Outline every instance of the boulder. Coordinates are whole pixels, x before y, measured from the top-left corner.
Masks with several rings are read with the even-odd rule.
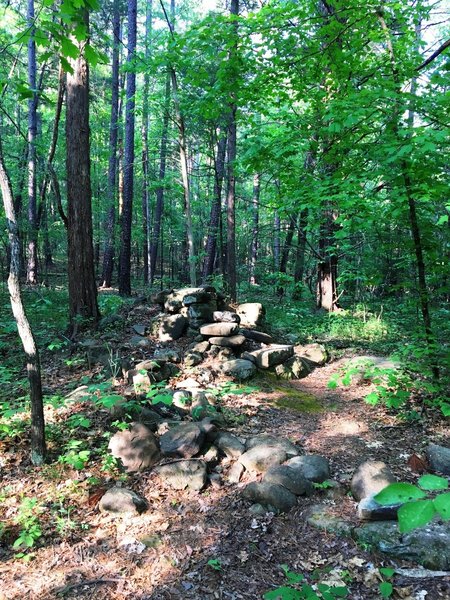
[[[200,333],[205,336],[216,336],[220,337],[231,336],[237,333],[239,328],[238,323],[228,323],[222,322],[220,323],[212,323],[206,324],[200,327]]]
[[[437,522],[430,523],[423,527],[415,529],[407,533],[400,534],[397,523],[390,521],[377,521],[379,522],[368,523],[354,530],[353,535],[358,542],[369,546],[394,559],[408,560],[419,564],[428,569],[446,571],[450,570],[450,523],[441,524]]]
[[[286,454],[287,458],[291,458],[300,454],[300,449],[286,438],[277,437],[267,434],[259,434],[248,439],[246,443],[246,451],[259,446],[275,448],[279,448]]]
[[[281,448],[273,446],[267,446],[259,445],[245,452],[240,456],[239,461],[247,470],[260,473],[266,472],[270,467],[277,466],[284,462],[286,459],[286,453]]]
[[[181,362],[181,355],[179,350],[167,348],[156,348],[154,354],[154,358],[157,362],[158,360],[168,362],[177,363]]]
[[[207,340],[204,341],[195,343],[190,348],[192,351],[197,352],[201,354],[203,354],[207,352],[210,346],[210,342]]]
[[[226,337],[220,336],[216,336],[209,338],[209,343],[213,345],[222,346],[220,347],[236,348],[240,347],[244,343],[246,338],[242,335],[235,335]]]
[[[178,390],[173,393],[173,397],[172,401],[173,405],[183,409],[191,405],[192,401],[191,394],[188,390]]]
[[[340,536],[351,536],[354,528],[353,524],[349,521],[335,515],[332,508],[321,504],[310,506],[306,513],[306,519],[307,523],[321,530]]]
[[[130,489],[118,487],[112,487],[103,495],[99,502],[99,512],[116,514],[125,513],[130,513],[139,514],[148,509],[148,503],[144,498]]]
[[[254,503],[256,503],[273,510],[276,512],[287,512],[293,508],[297,502],[296,496],[284,487],[275,483],[259,482],[252,482],[245,487],[243,494],[244,498]]]
[[[164,306],[168,296],[173,293],[174,289],[164,289],[152,295],[150,299],[153,304],[159,304],[160,306]]]
[[[116,458],[121,461],[126,471],[131,472],[141,471],[151,467],[159,461],[160,455],[157,439],[152,431],[147,427],[141,423],[133,423],[129,430],[120,431],[113,435],[109,442],[108,447],[112,455]]]
[[[354,474],[351,483],[351,491],[355,499],[359,501],[364,498],[375,495],[390,484],[396,481],[392,472],[385,462],[377,461],[367,461],[359,465]]]
[[[216,308],[216,303],[211,303],[205,304],[193,304],[189,305],[187,313],[188,319],[195,322],[202,321],[202,323],[208,323],[212,321],[214,309]]]
[[[233,484],[237,484],[240,480],[245,469],[243,465],[239,462],[235,462],[231,467],[228,473],[228,481]]]
[[[296,355],[300,356],[306,359],[315,365],[321,366],[325,364],[328,358],[327,352],[324,346],[315,342],[310,344],[302,345],[295,346],[294,350]]]
[[[294,379],[300,379],[306,377],[310,372],[310,370],[305,363],[301,358],[297,356],[293,356],[286,361],[280,364],[275,367],[275,371],[277,376],[283,379],[289,380]]]
[[[315,483],[322,483],[330,477],[329,461],[324,457],[319,455],[306,455],[302,456],[297,456],[289,460],[284,464],[294,470],[308,480]]]
[[[281,485],[297,496],[304,495],[309,495],[313,492],[313,487],[310,481],[303,476],[299,470],[293,469],[286,465],[279,465],[281,466],[272,467],[266,472],[263,481],[269,483]]]
[[[189,489],[197,491],[203,488],[207,479],[207,470],[205,462],[198,460],[184,460],[160,466],[155,469],[160,478],[168,485],[173,488],[178,490]]]
[[[221,431],[216,437],[214,441],[215,446],[225,454],[229,458],[235,459],[240,457],[245,451],[245,447],[239,439],[234,435],[225,431]]]
[[[233,360],[235,356],[234,353],[233,349],[228,347],[222,347],[218,354],[217,355],[217,360],[221,362],[232,360]]]
[[[234,312],[228,311],[214,311],[212,317],[214,322],[223,322],[236,323],[240,323],[240,318],[238,314]]]
[[[426,449],[425,452],[428,459],[431,467],[433,471],[436,471],[445,475],[450,476],[450,448],[434,444],[430,444]]]
[[[184,363],[185,367],[193,367],[199,364],[203,361],[203,355],[197,352],[191,351],[187,353],[186,352],[184,359]]]
[[[245,353],[245,358],[255,363],[258,368],[263,369],[271,368],[284,362],[294,355],[294,347],[289,345],[277,345],[254,351],[249,353]]]
[[[379,521],[396,520],[397,518],[398,509],[400,508],[401,504],[389,505],[381,505],[373,499],[373,495],[360,499],[357,510],[358,512],[358,516],[361,520],[368,521]]]
[[[160,444],[161,452],[167,456],[179,456],[185,458],[190,458],[199,453],[204,442],[205,438],[205,434],[197,424],[193,423],[184,423],[170,429],[160,437]]]
[[[163,419],[157,412],[148,408],[140,406],[138,406],[132,410],[132,415],[134,420],[141,423],[149,429],[154,432]]]
[[[241,320],[241,324],[252,327],[260,325],[262,323],[265,313],[265,309],[261,303],[245,303],[239,305],[236,311]]]
[[[178,315],[174,315],[168,316],[163,317],[160,321],[158,335],[159,340],[164,342],[169,341],[173,341],[179,339],[183,334],[187,326],[187,319],[182,315]]]
[[[223,362],[221,368],[222,373],[240,381],[250,379],[256,372],[256,366],[250,361],[242,359],[236,359]]]

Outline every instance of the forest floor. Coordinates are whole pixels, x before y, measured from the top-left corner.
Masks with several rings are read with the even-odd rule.
[[[244,394],[225,394],[220,401],[231,432],[244,438],[262,433],[289,438],[305,452],[322,454],[330,460],[332,479],[341,484],[344,494],[334,494],[328,490],[317,490],[312,497],[300,499],[297,507],[287,514],[254,516],[240,493],[251,478],[247,476],[237,485],[229,484],[225,476],[219,484],[210,485],[200,492],[177,491],[164,487],[152,471],[125,476],[102,471],[94,453],[84,469],[78,470],[58,461],[37,469],[30,466],[28,441],[21,435],[0,441],[1,471],[0,517],[5,526],[0,542],[0,599],[44,600],[58,598],[160,600],[261,599],[264,593],[287,583],[281,564],[313,583],[333,580],[347,586],[350,600],[380,599],[381,567],[415,566],[371,553],[357,546],[353,540],[313,528],[306,520],[311,505],[324,504],[334,513],[356,523],[356,503],[347,492],[353,471],[365,459],[385,460],[400,481],[416,481],[418,476],[410,467],[410,456],[420,454],[429,442],[441,442],[445,434],[443,421],[431,412],[415,422],[405,423],[382,407],[370,407],[362,400],[372,387],[369,383],[329,389],[328,383],[349,357],[344,354],[301,380],[287,383],[261,375]],[[118,517],[99,513],[97,503],[102,491],[118,480],[147,499],[150,510],[138,516]],[[413,600],[450,599],[450,576],[418,578],[394,575],[392,597]],[[64,407],[46,407],[48,422],[64,424],[69,416],[82,412],[92,420],[91,426],[78,435],[92,449],[110,427],[111,417],[107,412],[79,403]],[[68,366],[49,355],[43,359],[44,385],[54,392],[96,374],[85,365]],[[21,558],[11,545],[21,531],[38,523],[42,533]],[[18,505],[25,499],[37,500],[28,512]]]

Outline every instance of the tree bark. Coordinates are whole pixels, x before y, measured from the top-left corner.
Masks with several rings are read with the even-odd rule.
[[[106,235],[101,282],[101,287],[111,287],[114,265],[114,260],[115,246],[114,242],[116,218],[117,206],[116,185],[117,177],[117,156],[119,117],[119,66],[120,52],[119,48],[120,42],[120,7],[119,0],[114,0],[113,7],[113,40],[111,86],[111,109],[109,139],[109,152],[108,175],[107,193],[109,206],[107,215],[106,230]]]
[[[97,321],[100,316],[97,301],[97,292],[95,279],[93,250],[90,163],[89,114],[89,68],[84,55],[84,41],[80,46],[80,56],[71,62],[73,73],[67,73],[66,130],[66,148],[68,227],[68,267],[69,313],[73,334],[77,333],[78,319],[90,319]],[[82,18],[87,28],[89,24],[88,11],[82,11]]]
[[[38,95],[37,97],[36,78],[37,69],[36,58],[36,46],[34,37],[35,29],[34,23],[35,19],[34,0],[28,0],[27,5],[27,24],[30,30],[30,37],[28,43],[28,82],[32,95],[28,101],[28,224],[29,222],[28,244],[27,283],[32,284],[36,284],[38,280],[37,270],[38,268],[38,250],[37,245],[38,241],[37,212],[37,180],[36,165],[37,109]]]
[[[137,0],[128,0],[128,50],[127,59],[128,69],[126,77],[125,135],[124,152],[124,188],[121,227],[120,269],[119,282],[119,294],[127,296],[131,295],[131,241],[134,169],[134,144],[135,122],[134,111],[135,107],[136,75],[133,63],[136,51],[137,31]]]
[[[249,281],[251,285],[256,285],[256,267],[258,255],[259,220],[260,183],[260,173],[255,173],[253,180],[253,195],[252,199],[253,217],[252,238],[250,256],[250,274]]]
[[[150,249],[151,240],[150,235],[150,210],[149,187],[149,147],[148,140],[149,118],[149,104],[148,99],[150,87],[150,76],[147,69],[144,74],[144,82],[142,112],[142,169],[143,173],[142,196],[142,216],[143,250],[144,284],[148,283],[149,279]],[[151,57],[152,39],[153,0],[147,0],[146,5],[145,30],[145,57],[147,63]]]
[[[4,165],[2,149],[0,144],[0,184],[7,224],[10,246],[10,269],[8,281],[8,286],[12,310],[27,359],[27,372],[30,389],[31,413],[31,459],[33,464],[37,466],[42,465],[46,456],[45,427],[42,391],[40,361],[37,346],[25,310],[22,300],[20,286],[20,246],[17,223],[14,208],[13,195],[9,178]]]

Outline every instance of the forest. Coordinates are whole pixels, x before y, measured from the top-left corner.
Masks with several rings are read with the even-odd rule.
[[[450,301],[449,91],[450,3],[445,0],[0,0],[0,529],[1,599],[91,598],[272,600],[404,598],[414,600],[450,598],[450,435]]]

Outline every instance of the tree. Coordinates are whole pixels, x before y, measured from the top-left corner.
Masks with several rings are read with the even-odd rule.
[[[79,13],[80,24],[84,27],[85,39],[78,43],[79,56],[70,60],[71,72],[67,73],[66,130],[66,151],[68,227],[68,267],[69,315],[73,334],[77,331],[80,318],[97,321],[100,317],[97,301],[97,292],[94,269],[94,254],[93,250],[90,163],[89,114],[89,67],[85,54],[88,41],[89,19],[88,10],[83,8]]]

